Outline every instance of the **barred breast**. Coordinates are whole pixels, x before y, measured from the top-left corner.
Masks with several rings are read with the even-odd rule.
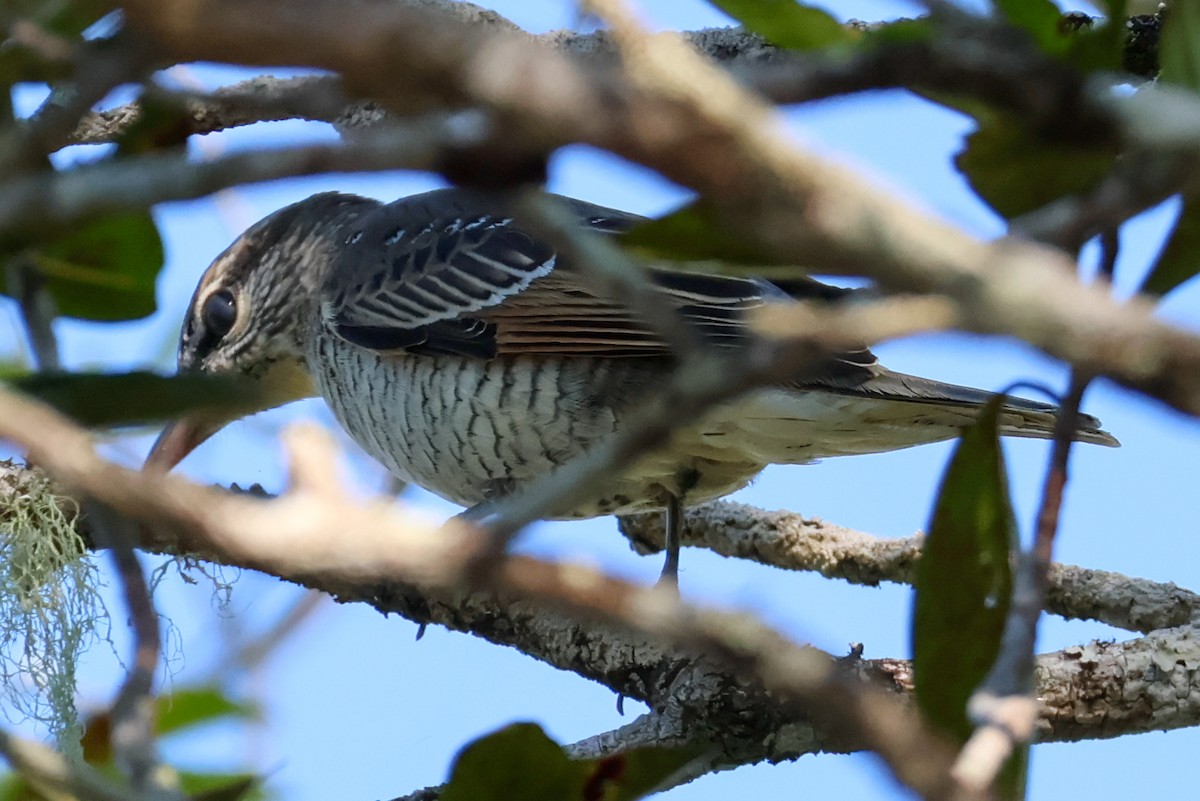
[[[464,506],[476,505],[530,481],[579,456],[615,433],[664,368],[651,360],[636,362],[591,358],[516,358],[485,361],[471,358],[381,354],[327,337],[316,337],[317,349],[307,357],[319,389],[344,429],[364,449],[398,477]],[[745,485],[764,465],[702,442],[693,434],[683,433],[666,451],[641,460],[630,471],[598,487],[593,501],[559,515],[565,519],[662,508],[666,490],[692,503],[718,497]]]

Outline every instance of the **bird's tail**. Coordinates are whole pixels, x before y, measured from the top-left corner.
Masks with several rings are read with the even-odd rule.
[[[1010,395],[1002,408],[999,423],[999,433],[1003,436],[1044,439],[1052,438],[1058,409],[1055,405]],[[901,383],[923,402],[939,404],[961,405],[968,408],[979,408],[991,401],[995,395],[986,391],[892,372],[888,378]],[[1119,440],[1101,428],[1101,422],[1093,416],[1080,413],[1077,419],[1077,427],[1073,438],[1075,441],[1119,448]]]

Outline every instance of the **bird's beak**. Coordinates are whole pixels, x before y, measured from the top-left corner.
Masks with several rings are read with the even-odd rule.
[[[198,412],[167,425],[154,443],[143,465],[143,470],[169,472],[201,444],[232,422],[252,414],[317,394],[311,378],[305,371],[294,365],[284,364],[277,366],[258,382],[257,394],[249,404],[243,407]]]
[[[181,462],[191,452],[226,425],[228,421],[211,420],[198,417],[182,419],[168,424],[155,441],[147,456],[143,467],[143,471],[160,472],[168,472]]]

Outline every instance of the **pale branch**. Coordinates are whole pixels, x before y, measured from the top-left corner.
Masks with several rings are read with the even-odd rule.
[[[333,0],[251,1],[197,0],[189,14],[165,13],[160,3],[138,0],[125,5],[129,20],[176,60],[205,59],[247,64],[301,64],[340,71],[349,93],[372,97],[405,114],[438,105],[477,105],[492,110],[498,127],[489,160],[462,178],[498,180],[490,165],[506,153],[526,160],[572,142],[592,144],[652,167],[671,179],[701,191],[721,221],[771,259],[824,272],[866,273],[888,288],[946,294],[959,304],[964,325],[976,331],[1015,335],[1085,371],[1107,375],[1187,411],[1200,412],[1200,339],[1156,320],[1148,303],[1119,304],[1100,289],[1080,286],[1071,261],[1055,250],[1020,242],[985,243],[868,185],[864,180],[795,145],[772,107],[742,91],[730,77],[684,44],[660,36],[635,49],[645,55],[632,71],[579,61],[521,35],[450,23],[444,16],[409,8],[367,6],[350,16]]]
[[[295,119],[332,122],[340,119],[352,104],[341,91],[341,81],[334,76],[314,76],[287,78],[259,76],[205,94],[169,90],[156,86],[148,88],[146,97],[158,104],[176,108],[188,134],[204,134],[256,123]],[[94,144],[114,142],[141,118],[142,104],[142,100],[86,114],[70,137],[69,144]]]
[[[970,798],[947,777],[953,753],[908,706],[851,676],[834,661],[814,648],[798,646],[750,616],[688,606],[669,590],[641,588],[577,565],[557,565],[526,557],[494,555],[488,570],[476,570],[478,553],[491,549],[490,537],[457,520],[439,528],[410,510],[375,502],[365,506],[349,500],[336,477],[332,441],[310,428],[292,432],[292,489],[282,498],[268,502],[211,491],[168,476],[130,471],[99,457],[87,433],[49,409],[0,389],[0,435],[27,448],[32,459],[72,491],[103,502],[150,529],[147,539],[178,531],[177,546],[294,580],[316,581],[332,589],[350,586],[380,587],[398,580],[438,594],[490,590],[512,603],[557,609],[664,643],[694,657],[681,673],[724,670],[736,684],[760,685],[786,714],[810,716],[834,740],[875,751],[902,782],[929,798]],[[330,530],[356,530],[352,539],[328,537]]]
[[[870,90],[897,88],[965,94],[1021,114],[1038,130],[1095,140],[1116,134],[1116,120],[1101,103],[1095,103],[1084,93],[1081,75],[1063,61],[1046,56],[1027,37],[1013,36],[1001,26],[975,24],[929,38],[883,40],[850,55],[783,51],[756,34],[734,26],[679,32],[699,52],[728,69],[742,83],[775,103],[794,104]],[[186,97],[192,133],[201,134],[259,122],[292,119],[318,120],[352,128],[377,124],[388,117],[380,106],[344,100],[336,77],[280,78],[265,75],[201,96]],[[557,30],[527,37],[580,59],[610,59],[616,54],[609,32]],[[71,144],[112,142],[140,115],[140,103],[135,102],[86,116],[71,137]],[[525,33],[501,15],[468,3],[439,0],[406,0],[394,6],[437,9],[462,22],[511,33]],[[1128,63],[1146,63],[1147,28],[1145,19],[1133,18],[1128,31]],[[873,26],[851,20],[848,27],[869,31]],[[1132,69],[1137,74],[1152,78],[1154,72]]]
[[[924,539],[920,534],[898,539],[882,538],[788,511],[769,511],[738,503],[718,501],[686,510],[682,544],[705,548],[727,557],[746,559],[785,569],[814,572],[860,585],[874,586],[882,582],[912,584]],[[1068,619],[1094,620],[1131,631],[1145,632],[1183,625],[1200,618],[1200,595],[1174,585],[1066,564],[1055,564],[1050,568],[1046,610]],[[657,551],[663,547],[662,517],[655,514],[625,516],[618,521],[622,532],[640,552]]]
[[[807,718],[785,709],[763,692],[752,692],[742,680],[686,648],[671,647],[659,640],[492,591],[436,593],[388,578],[331,579],[314,568],[290,577],[297,583],[332,594],[343,602],[366,602],[385,614],[396,613],[419,623],[433,623],[520,650],[547,663],[601,683],[619,693],[649,703],[654,710],[687,717],[687,742],[672,737],[672,744],[715,744],[725,767],[761,761],[777,761],[819,751],[847,751],[859,746],[824,734]],[[1039,657],[1036,677],[1044,706],[1038,732],[1040,741],[1074,740],[1200,725],[1200,656],[1189,625],[1123,643],[1090,643]],[[200,503],[223,521],[239,514],[243,504],[255,510],[250,525],[264,526],[289,540],[292,523],[310,516],[287,498],[276,506],[229,496],[173,479],[156,480],[144,490],[137,488],[145,478],[105,463],[95,463],[86,485],[120,496],[127,503],[147,502],[178,524],[190,525],[192,504]],[[846,661],[861,676],[901,693],[911,693],[911,664],[904,660],[881,659]],[[367,535],[385,510],[376,506],[372,513],[334,514],[329,526],[348,525]],[[28,469],[0,463],[0,507],[7,493],[19,492]],[[234,566],[271,570],[269,560],[236,558],[210,550],[203,556]],[[57,434],[51,437],[48,448],[76,447]],[[327,518],[323,515],[304,530],[323,530]],[[152,494],[165,482],[172,490],[166,495]]]
[[[85,801],[183,801],[186,797],[180,793],[155,789],[154,793],[143,793],[123,783],[119,783],[86,763],[72,761],[43,743],[20,738],[4,730],[0,730],[0,753],[14,771],[27,781],[38,795],[46,797],[73,797]]]
[[[323,172],[374,171],[392,169],[436,169],[443,166],[456,150],[474,147],[486,136],[489,126],[483,116],[455,117],[432,115],[409,124],[398,125],[347,145],[314,145],[289,149],[251,150],[197,163],[182,153],[152,153],[112,162],[108,161],[64,171],[25,176],[0,184],[0,230],[29,232],[65,226],[82,218],[110,212],[142,208],[163,201],[195,198],[234,185]]]

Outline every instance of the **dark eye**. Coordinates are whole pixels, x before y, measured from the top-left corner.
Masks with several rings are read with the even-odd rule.
[[[237,318],[237,311],[235,297],[232,291],[224,288],[213,293],[205,299],[201,313],[201,319],[208,335],[217,340],[224,337],[233,327]]]

